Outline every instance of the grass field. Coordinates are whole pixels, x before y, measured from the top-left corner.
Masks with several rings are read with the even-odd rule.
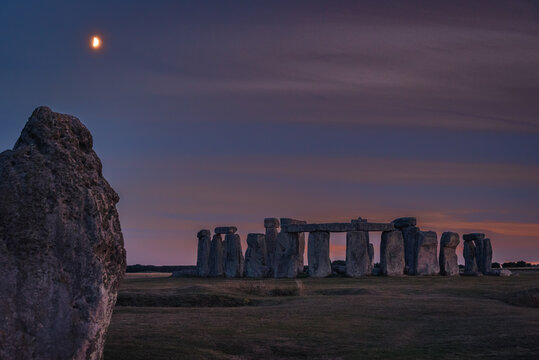
[[[382,277],[281,280],[214,279],[139,277],[127,277],[122,284],[105,347],[105,359],[362,359],[366,358],[381,359],[539,359],[539,273],[532,273],[509,277]]]

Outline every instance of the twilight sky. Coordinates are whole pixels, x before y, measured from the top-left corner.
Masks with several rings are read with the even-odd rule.
[[[263,232],[263,217],[291,217],[311,221],[346,221],[359,216],[375,221],[388,221],[401,216],[417,216],[419,227],[428,231],[485,232],[492,240],[495,261],[520,260],[539,262],[539,2],[533,1],[170,1],[73,1],[1,0],[0,9],[0,152],[13,146],[32,110],[40,104],[79,117],[94,135],[95,149],[104,164],[104,175],[121,196],[120,213],[130,264],[193,264],[196,260],[196,231],[221,225],[237,225],[243,241],[249,232]],[[332,260],[344,258],[344,235],[332,235]],[[101,35],[104,47],[96,52],[88,48],[91,35]],[[381,234],[371,233],[376,248]],[[462,245],[457,249],[462,263]]]

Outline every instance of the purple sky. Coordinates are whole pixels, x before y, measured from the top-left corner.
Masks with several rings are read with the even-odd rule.
[[[263,232],[263,217],[291,217],[312,221],[347,221],[360,215],[374,221],[388,221],[401,216],[417,216],[420,228],[433,231],[484,232],[492,239],[495,261],[518,260],[539,261],[539,2],[529,1],[338,1],[91,1],[5,1],[0,2],[0,149],[11,148],[32,111],[38,104],[79,117],[94,134],[96,151],[103,160],[105,175],[122,198],[119,207],[130,264],[193,264],[196,258],[196,231],[221,225],[236,224],[244,241],[248,232]],[[332,236],[332,259],[344,259],[344,235]],[[89,49],[89,38],[96,33],[103,37],[103,47],[98,53]],[[377,247],[380,234],[371,234]]]

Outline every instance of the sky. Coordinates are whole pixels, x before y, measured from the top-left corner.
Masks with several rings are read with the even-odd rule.
[[[94,148],[104,163],[104,175],[121,197],[119,208],[129,264],[195,264],[198,230],[236,224],[245,250],[247,233],[264,232],[264,217],[292,217],[310,222],[349,221],[360,216],[371,221],[388,222],[400,216],[415,216],[422,231],[482,232],[492,239],[494,261],[524,260],[539,263],[539,2],[533,1],[164,1],[0,1],[0,150],[12,148],[32,110],[41,104],[78,117],[94,134]],[[331,259],[345,258],[345,234],[331,234]],[[93,35],[100,36],[104,45],[97,52],[88,46]],[[370,233],[378,254],[380,233]],[[462,242],[457,251],[462,263]]]

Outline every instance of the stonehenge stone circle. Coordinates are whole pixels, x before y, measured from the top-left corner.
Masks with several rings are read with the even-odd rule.
[[[416,254],[414,258],[414,275],[438,275],[440,271],[438,260],[437,248],[438,242],[436,233],[432,231],[420,231],[416,233],[416,240],[415,244],[416,248]]]
[[[210,270],[210,256],[211,242],[210,238],[211,234],[209,230],[202,230],[197,233],[198,242],[197,261],[197,272],[199,276],[204,277],[209,276]]]
[[[265,218],[264,221],[265,232],[266,246],[266,264],[269,268],[270,273],[269,276],[273,276],[274,272],[275,262],[275,255],[277,243],[277,239],[280,225],[279,219],[275,218]]]
[[[290,233],[285,230],[289,225],[302,224],[306,224],[306,222],[298,220],[286,218],[281,218],[281,230],[278,235],[275,256],[274,278],[294,278],[297,276],[298,272],[303,270],[304,262],[303,260],[305,244],[305,233],[297,232]]]
[[[373,266],[372,264],[373,252],[371,255],[371,246],[374,253],[373,245],[369,243],[369,232],[359,231],[346,232],[346,274],[351,277],[356,277],[368,275],[371,275]]]
[[[395,230],[397,231],[388,231],[382,233],[380,249],[380,266],[382,275],[396,276],[403,275],[405,263],[404,254],[404,243],[401,231]]]
[[[329,246],[330,232],[320,232],[310,232],[308,239],[308,251],[309,275],[312,277],[328,277],[332,272],[331,263],[329,253]]]
[[[102,359],[105,336],[116,300],[119,285],[126,269],[126,252],[116,205],[120,199],[102,175],[102,164],[93,149],[93,140],[89,130],[74,116],[56,113],[46,107],[38,107],[31,115],[13,149],[0,153],[0,270],[0,359]]]
[[[209,262],[210,268],[209,276],[214,277],[219,277],[224,275],[224,246],[221,234],[215,234],[212,239],[210,251],[210,258]]]
[[[245,258],[245,276],[248,277],[258,278],[267,277],[269,274],[269,268],[266,264],[266,257],[267,259],[266,249],[265,234],[260,234],[250,233],[247,237],[247,241],[248,247],[246,251]]]
[[[224,270],[225,276],[230,278],[237,277],[242,277],[244,274],[244,256],[242,250],[241,240],[239,234],[229,233],[225,235],[224,248]]]
[[[458,258],[456,252],[456,248],[460,242],[458,234],[453,232],[443,232],[440,242],[440,248],[439,259],[440,273],[441,275],[450,276],[459,275]]]
[[[465,260],[465,264],[464,275],[478,275],[478,268],[476,258],[476,248],[474,242],[471,240],[465,240],[464,243],[463,255]],[[463,238],[464,240],[464,235]]]
[[[392,223],[396,228],[402,232],[404,244],[405,254],[405,264],[404,273],[409,275],[413,275],[414,271],[416,251],[416,235],[420,230],[416,225],[416,218],[412,217],[404,217],[393,220]]]

